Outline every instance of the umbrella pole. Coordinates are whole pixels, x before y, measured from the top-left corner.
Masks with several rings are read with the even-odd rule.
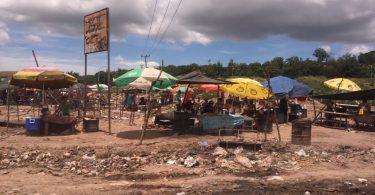
[[[9,128],[10,114],[10,110],[9,99],[10,95],[9,97],[10,92],[9,88],[9,84],[8,83],[7,92],[7,131],[6,129],[7,133]]]
[[[314,119],[316,116],[316,110],[314,98],[312,100],[314,112]]]

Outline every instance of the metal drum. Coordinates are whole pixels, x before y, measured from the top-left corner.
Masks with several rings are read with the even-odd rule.
[[[99,119],[85,119],[84,117],[83,122],[83,130],[86,132],[94,132],[99,130]]]
[[[292,122],[292,136],[291,141],[292,139],[292,144],[301,145],[311,145],[311,135],[312,123],[310,119],[300,119]]]

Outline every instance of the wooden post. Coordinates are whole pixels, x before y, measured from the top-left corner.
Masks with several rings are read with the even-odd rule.
[[[156,81],[152,82],[150,87],[148,91],[148,98],[146,110],[148,110],[149,111],[145,113],[144,123],[140,139],[139,144],[140,145],[142,144],[145,133],[147,127],[148,119],[150,114],[151,108],[150,95],[152,88],[152,87],[155,83],[157,81],[159,80],[162,73],[163,67],[163,61],[162,59],[162,64],[160,70],[160,72],[156,80]]]
[[[123,94],[121,91],[121,98],[120,111],[120,119],[123,115],[123,110],[124,104],[123,106],[124,100]]]
[[[17,106],[16,104],[17,110],[17,121],[20,121],[19,106],[19,103],[17,99]]]
[[[107,26],[108,24],[107,33],[108,38],[107,45],[108,43],[107,58],[107,76],[108,94],[108,133],[111,134],[111,86],[110,65],[110,30],[109,14],[108,12],[107,19]]]
[[[270,82],[270,78],[268,73],[265,73],[268,85],[269,91],[267,100],[268,99],[269,99],[271,93],[274,97],[274,95],[272,91],[272,87]],[[276,113],[276,108],[274,111],[275,121],[278,133],[278,140],[280,143],[281,139],[281,136],[278,124]],[[268,123],[269,112],[269,108],[270,107],[266,106],[268,112],[267,115],[266,120],[267,118],[265,126],[267,127]],[[267,135],[265,130],[264,132],[265,136],[265,140],[267,140]],[[275,100],[273,101],[274,105],[276,103]]]
[[[314,98],[312,100],[314,112],[314,119],[316,116],[316,110]]]
[[[9,128],[10,114],[10,110],[9,99],[10,95],[8,94],[10,94],[9,85],[8,83],[7,92],[7,133]]]

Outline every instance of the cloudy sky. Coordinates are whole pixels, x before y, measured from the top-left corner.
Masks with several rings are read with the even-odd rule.
[[[35,49],[40,64],[57,67],[65,71],[84,72],[83,38],[83,16],[107,6],[110,10],[111,42],[111,69],[140,67],[143,63],[140,55],[151,54],[149,65],[157,65],[164,59],[165,64],[184,64],[197,63],[202,64],[219,61],[225,64],[231,59],[237,62],[263,62],[277,56],[287,58],[293,56],[312,58],[313,49],[323,47],[333,56],[337,57],[346,53],[357,54],[375,49],[375,0],[230,0],[98,0],[0,0],[0,70],[18,70],[22,68],[35,65],[31,50]],[[90,74],[105,69],[106,61],[106,52],[88,55],[88,70]]]

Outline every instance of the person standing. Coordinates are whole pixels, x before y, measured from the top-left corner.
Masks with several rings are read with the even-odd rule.
[[[178,112],[179,111],[180,113],[181,109],[181,92],[179,89],[177,93],[175,96],[175,104]]]

